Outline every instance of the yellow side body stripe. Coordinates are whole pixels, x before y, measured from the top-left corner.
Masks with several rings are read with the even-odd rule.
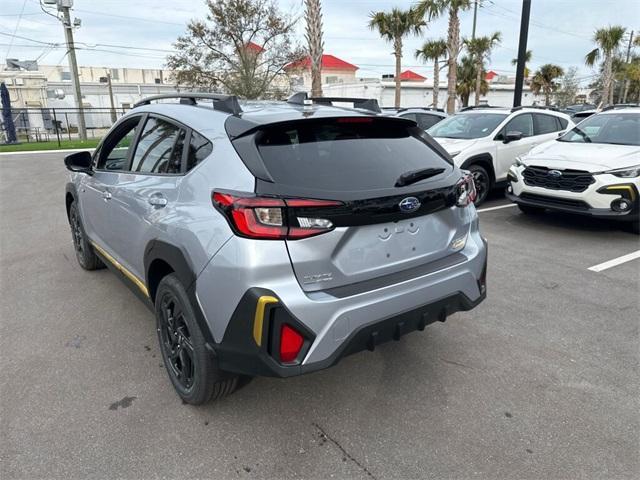
[[[123,266],[115,259],[102,248],[98,245],[95,242],[91,241],[92,246],[106,259],[127,278],[136,285],[145,296],[149,297],[148,289],[142,281],[129,271]]]
[[[254,321],[253,330],[253,336],[254,340],[258,346],[261,346],[262,341],[263,331],[264,316],[266,305],[273,303],[278,303],[278,299],[272,296],[261,296],[257,302]]]

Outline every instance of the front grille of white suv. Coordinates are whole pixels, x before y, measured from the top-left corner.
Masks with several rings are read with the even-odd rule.
[[[561,190],[579,193],[585,191],[595,180],[591,173],[585,171],[575,170],[557,170],[544,167],[534,166],[529,166],[523,171],[524,182],[526,185],[544,188],[554,190]]]

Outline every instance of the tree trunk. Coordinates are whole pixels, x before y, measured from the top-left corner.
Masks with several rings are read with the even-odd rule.
[[[434,62],[433,91],[433,108],[437,109],[439,92],[439,65],[437,57]]]
[[[479,106],[480,102],[480,94],[482,78],[482,63],[481,59],[476,59],[475,64],[476,62],[476,71],[475,92],[474,90],[475,98],[475,106]]]
[[[612,58],[610,54],[606,54],[605,58],[603,83],[602,100],[601,98],[602,103],[606,105],[610,100],[611,83],[612,71]]]
[[[312,90],[311,95],[314,97],[322,97],[321,67],[323,51],[322,28],[322,14],[319,0],[305,0],[306,8],[306,36],[311,64],[311,68]]]
[[[449,12],[448,39],[448,44],[447,48],[448,52],[448,79],[447,90],[448,94],[447,103],[447,113],[452,114],[455,112],[456,100],[457,65],[457,60],[459,49],[459,26],[458,10],[451,8]]]
[[[623,92],[622,103],[626,103],[629,89],[630,82],[629,79],[626,79],[624,83],[624,88]]]
[[[545,98],[545,106],[549,106],[550,104],[550,92],[549,90],[545,90],[544,94]]]
[[[395,68],[395,100],[394,102],[395,108],[400,108],[401,98],[401,77],[400,79],[401,71],[402,49],[402,41],[400,38],[396,38],[394,42]]]

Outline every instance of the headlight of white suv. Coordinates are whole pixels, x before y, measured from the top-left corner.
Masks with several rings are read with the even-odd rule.
[[[635,166],[629,167],[607,171],[601,173],[611,174],[623,178],[629,178],[636,177],[640,176],[640,164]]]

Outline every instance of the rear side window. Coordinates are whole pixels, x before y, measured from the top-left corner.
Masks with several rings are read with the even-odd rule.
[[[568,120],[564,118],[560,117],[556,117],[560,125],[560,129],[563,130],[567,128],[568,124]]]
[[[180,172],[185,133],[183,129],[173,124],[158,118],[150,117],[147,121],[141,134],[136,148],[131,168],[132,172],[151,173],[175,173]]]
[[[276,183],[306,187],[314,190],[349,191],[367,190],[393,187],[399,176],[409,171],[427,168],[448,168],[449,162],[432,149],[422,135],[427,135],[418,128],[401,122],[358,117],[317,121],[303,121],[284,126],[268,127],[257,135],[256,141],[266,168]]]
[[[208,156],[212,153],[212,145],[206,138],[194,131],[192,131],[187,160],[187,166],[186,170],[189,171]]]
[[[542,114],[534,114],[535,135],[539,135],[551,133],[558,131],[559,127],[555,117],[550,115]]]

